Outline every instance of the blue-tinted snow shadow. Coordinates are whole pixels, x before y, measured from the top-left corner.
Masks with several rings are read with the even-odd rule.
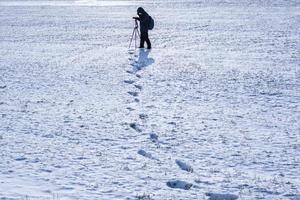
[[[137,71],[141,70],[146,67],[154,63],[155,60],[153,58],[149,57],[149,52],[150,54],[151,50],[142,48],[143,49],[139,49],[139,54],[137,55],[137,59],[136,59],[133,64],[132,62],[133,70],[133,71],[137,72]]]

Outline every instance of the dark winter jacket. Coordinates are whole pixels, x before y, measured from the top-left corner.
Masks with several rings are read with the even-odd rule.
[[[148,32],[149,28],[149,23],[150,19],[148,13],[141,7],[140,6],[137,10],[137,13],[139,17],[137,18],[136,19],[140,21],[140,32]]]

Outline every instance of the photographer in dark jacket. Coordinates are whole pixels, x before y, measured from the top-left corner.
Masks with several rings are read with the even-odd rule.
[[[137,10],[137,13],[138,17],[133,17],[133,19],[138,20],[139,20],[140,24],[140,31],[141,35],[140,42],[140,47],[138,48],[144,48],[144,44],[146,40],[147,45],[147,49],[151,49],[151,43],[149,39],[148,34],[150,18],[147,12],[141,7],[140,6]]]

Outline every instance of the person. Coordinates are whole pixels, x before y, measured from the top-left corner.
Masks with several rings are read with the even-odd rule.
[[[147,49],[151,49],[151,43],[148,34],[150,18],[147,12],[141,7],[140,6],[137,10],[137,13],[138,17],[133,17],[133,19],[138,20],[140,23],[140,34],[141,32],[140,40],[140,44],[139,48],[144,48],[144,44],[146,41],[147,45]]]

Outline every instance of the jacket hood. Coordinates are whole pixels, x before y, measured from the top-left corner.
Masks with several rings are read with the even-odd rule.
[[[141,7],[140,6],[137,10],[137,14],[141,13],[144,14],[145,12],[145,10]]]

